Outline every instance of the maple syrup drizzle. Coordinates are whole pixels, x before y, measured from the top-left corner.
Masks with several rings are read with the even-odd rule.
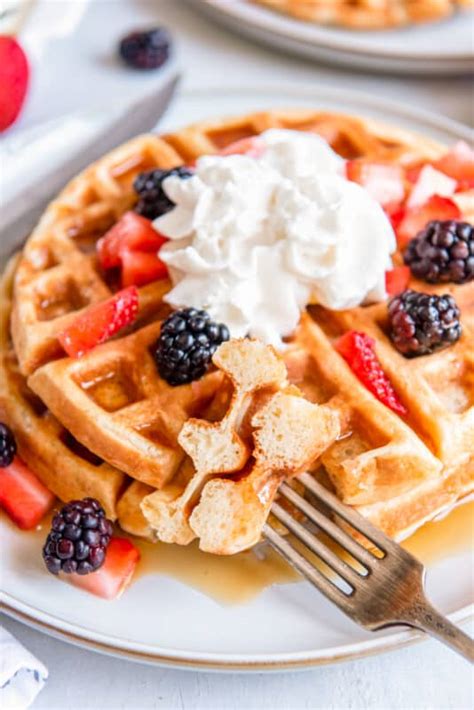
[[[142,558],[137,576],[152,574],[161,574],[178,580],[196,589],[220,602],[233,604],[246,602],[256,597],[266,588],[274,584],[286,584],[301,581],[301,576],[275,552],[268,545],[259,547],[258,553],[250,551],[227,557],[216,556],[201,552],[196,543],[186,547],[156,543],[139,542]],[[401,544],[426,565],[431,565],[443,558],[474,549],[474,501],[456,508],[440,521],[427,523]],[[329,572],[324,565],[324,574]]]

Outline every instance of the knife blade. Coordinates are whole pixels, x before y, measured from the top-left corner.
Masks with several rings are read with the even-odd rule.
[[[9,173],[3,160],[3,183],[1,194],[0,234],[1,250],[3,254],[10,252],[24,240],[36,223],[50,200],[60,191],[69,180],[94,161],[133,136],[149,131],[154,127],[165,111],[172,97],[178,81],[178,75],[175,71],[158,90],[133,102],[124,109],[122,105],[107,112],[102,123],[97,113],[100,126],[89,127],[80,140],[71,145],[64,146],[65,159],[53,162],[48,166],[48,153],[43,149],[47,139],[37,141],[37,173],[32,184],[24,184],[24,189],[8,198],[8,186],[5,182]],[[52,141],[56,138],[56,150],[64,138],[60,133],[66,119],[55,123],[58,127],[57,136],[52,130],[49,137]],[[23,161],[13,154],[13,164],[23,171],[23,176],[35,172],[19,164],[32,157],[26,155]],[[81,115],[68,119],[80,127]],[[25,210],[25,201],[29,204]]]

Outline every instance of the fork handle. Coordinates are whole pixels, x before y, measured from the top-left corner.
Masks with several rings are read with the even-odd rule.
[[[474,664],[474,640],[463,631],[452,623],[435,609],[426,599],[420,599],[405,612],[403,622],[415,628],[422,630],[447,645],[470,662]]]

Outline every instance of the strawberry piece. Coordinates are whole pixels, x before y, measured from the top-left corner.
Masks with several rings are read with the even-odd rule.
[[[16,39],[10,36],[0,35],[0,131],[6,130],[17,118],[23,106],[27,91],[29,80],[29,65],[26,55]]]
[[[72,574],[61,574],[62,579],[90,593],[108,600],[114,599],[121,595],[130,582],[141,554],[129,539],[113,537],[108,545],[104,563],[99,569],[86,575]]]
[[[405,168],[405,176],[407,181],[412,184],[416,183],[423,168],[425,167],[426,163],[415,163],[410,166]]]
[[[402,250],[408,243],[413,238],[432,220],[455,220],[461,218],[461,213],[458,207],[452,199],[434,194],[425,204],[407,209],[396,230],[398,245]]]
[[[54,505],[55,497],[26,465],[18,455],[9,466],[0,468],[0,505],[20,529],[27,530],[36,527],[44,516]]]
[[[410,277],[410,268],[407,266],[400,266],[386,272],[385,277],[386,285],[386,289],[389,296],[393,296],[399,294],[407,288]]]
[[[407,201],[407,207],[410,208],[424,204],[434,195],[438,195],[444,197],[451,197],[455,192],[457,185],[456,181],[438,170],[427,164],[422,168],[414,185]]]
[[[155,253],[149,253],[127,249],[122,252],[122,285],[125,287],[132,285],[140,286],[145,285],[154,281],[166,278],[168,274],[167,266],[163,263]]]
[[[122,286],[126,287],[133,284],[138,286],[146,284],[158,279],[166,278],[168,273],[166,267],[160,259],[157,254],[167,239],[153,228],[151,221],[133,212],[129,211],[98,241],[97,246],[99,261],[103,269],[122,267]]]
[[[250,137],[246,137],[233,142],[224,148],[220,150],[220,155],[225,156],[234,155],[236,154],[247,155],[254,158],[260,157],[264,151],[265,147],[261,141],[259,140],[257,136],[252,136]]]
[[[130,286],[105,301],[92,305],[74,319],[58,336],[59,341],[66,352],[71,357],[79,357],[99,344],[107,340],[134,321],[138,311],[138,292],[136,286]]]
[[[130,211],[124,214],[121,218],[97,243],[97,247],[100,264],[105,269],[117,267],[121,265],[121,254],[124,249],[148,252],[157,252],[167,239],[153,228],[152,223],[144,217]]]
[[[406,208],[400,205],[400,203],[389,203],[383,207],[384,211],[389,219],[391,223],[393,230],[397,233],[398,228],[406,213]]]
[[[375,341],[364,332],[348,331],[335,343],[335,347],[349,365],[356,376],[362,383],[378,400],[398,414],[403,415],[407,414],[407,410],[398,397],[390,381],[382,368],[375,351]]]
[[[394,203],[398,203],[404,199],[405,192],[403,167],[395,164],[385,163],[372,163],[361,160],[349,160],[346,164],[346,175],[348,180],[358,183],[363,187],[382,205]]]
[[[454,146],[452,150],[447,153],[442,157],[433,163],[433,166],[447,175],[470,187],[474,187],[474,152],[467,143],[460,141]]]

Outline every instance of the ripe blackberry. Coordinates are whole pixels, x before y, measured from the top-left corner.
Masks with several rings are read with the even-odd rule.
[[[433,220],[409,243],[404,255],[405,264],[409,266],[413,275],[430,283],[454,282],[459,284],[474,280],[474,227],[468,223],[452,220],[445,221]]]
[[[48,569],[52,573],[57,575],[59,571],[84,575],[95,571],[102,566],[113,530],[112,522],[105,517],[105,512],[97,500],[89,497],[82,500],[75,500],[68,503],[53,517],[50,531],[43,548],[43,558]]]
[[[13,462],[17,449],[15,440],[12,430],[5,424],[0,422],[0,469],[8,466]]]
[[[186,179],[192,176],[194,172],[183,166],[167,170],[156,169],[139,174],[135,180],[133,186],[140,199],[135,208],[135,212],[151,220],[152,220],[169,211],[174,207],[174,203],[168,198],[163,189],[162,184],[165,179],[172,175],[177,176],[182,179]]]
[[[388,307],[390,327],[390,336],[397,350],[407,357],[413,357],[428,354],[455,343],[460,337],[462,330],[459,320],[460,312],[453,297],[447,294],[440,296],[422,293],[411,290],[406,290],[391,300]]]
[[[148,70],[157,68],[163,65],[168,59],[170,52],[171,40],[167,31],[163,28],[155,28],[147,31],[136,31],[129,34],[120,41],[119,48],[119,54],[126,64],[133,68],[137,69]]]
[[[204,375],[218,346],[230,337],[227,326],[213,322],[206,311],[193,308],[186,308],[171,314],[164,323],[154,351],[154,355],[160,376],[173,386],[184,384],[198,379]]]

